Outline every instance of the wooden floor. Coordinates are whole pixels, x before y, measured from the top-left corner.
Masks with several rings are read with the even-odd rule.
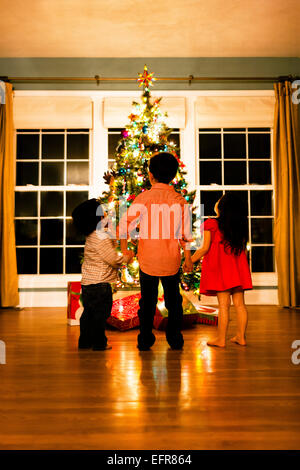
[[[204,343],[215,331],[215,327],[200,325],[184,332],[185,344],[183,352],[169,350],[162,332],[157,332],[157,340],[151,352],[140,353],[136,348],[136,330],[123,333],[112,331],[108,333],[113,349],[105,352],[77,351],[78,327],[66,326],[66,309],[27,309],[22,311],[0,310],[0,339],[5,341],[7,350],[6,365],[0,365],[0,394],[1,398],[0,421],[0,449],[251,449],[300,449],[300,365],[292,365],[291,358],[293,341],[300,338],[300,311],[264,306],[249,309],[250,317],[247,349],[230,343],[225,350],[209,348]],[[235,320],[233,314],[229,334],[234,331]]]

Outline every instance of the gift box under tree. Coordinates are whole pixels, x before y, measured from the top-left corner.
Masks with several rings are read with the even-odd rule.
[[[114,300],[111,315],[107,321],[109,325],[121,331],[125,331],[139,326],[139,320],[138,316],[140,293],[127,295],[122,298]],[[195,323],[200,323],[212,325],[217,325],[217,309],[210,307],[200,305],[196,305],[188,298],[188,294],[181,290],[183,301],[183,328],[189,328]],[[68,307],[67,311],[68,323],[71,325],[79,325],[83,308],[80,282],[68,282]],[[162,330],[166,329],[168,318],[168,312],[165,306],[164,299],[163,289],[160,282],[158,301],[153,325],[155,329]]]
[[[114,301],[111,314],[107,321],[108,324],[122,331],[134,328],[139,325],[139,319],[137,314],[139,307],[138,301],[140,297],[139,293],[127,296]],[[80,324],[80,320],[83,310],[81,287],[81,282],[68,282],[68,299],[67,316],[68,324],[72,326]]]
[[[67,293],[68,297],[67,316],[68,324],[73,326],[74,325],[79,325],[81,315],[83,311],[82,297],[81,290],[81,283],[72,281],[68,283]]]
[[[157,307],[156,312],[154,319],[153,325],[155,329],[160,330],[165,330],[167,325],[168,319],[168,311],[165,306],[163,289],[161,283],[159,283],[159,290]],[[182,327],[183,329],[192,327],[193,324],[197,322],[198,316],[198,311],[191,301],[187,297],[182,289],[180,292],[182,296],[183,318]]]
[[[213,326],[217,326],[218,324],[218,309],[212,307],[200,305],[201,306],[197,307],[198,313],[197,323],[205,324]]]
[[[111,326],[115,327],[121,331],[125,331],[139,326],[139,321],[138,312],[139,306],[140,292],[135,294],[131,295],[115,300],[112,307],[111,316],[107,319],[107,323]]]

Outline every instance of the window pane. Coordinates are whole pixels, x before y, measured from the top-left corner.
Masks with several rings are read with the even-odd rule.
[[[246,179],[246,162],[230,162],[226,161],[225,163],[224,161],[224,184],[227,185],[239,185],[246,184],[247,180]]]
[[[248,154],[249,158],[257,159],[262,158],[270,158],[270,134],[249,134],[248,137]]]
[[[251,222],[251,234],[252,244],[264,244],[273,243],[273,219],[266,219],[262,218],[258,219],[253,219],[252,217]]]
[[[33,185],[38,185],[38,163],[17,162],[17,175],[16,182],[17,186],[25,186],[30,184]]]
[[[66,273],[71,273],[76,274],[81,272],[81,259],[83,255],[84,248],[66,248]]]
[[[224,134],[224,158],[246,158],[246,138],[245,134]]]
[[[69,245],[80,245],[85,243],[85,237],[77,231],[73,223],[72,219],[68,219],[67,221],[66,219],[66,244]]]
[[[226,132],[232,132],[236,131],[240,132],[244,132],[247,130],[244,128],[224,128],[223,131]]]
[[[64,164],[63,162],[59,163],[53,163],[42,163],[42,185],[64,185]]]
[[[272,204],[272,191],[251,191],[250,193],[251,209],[251,215],[273,215]]]
[[[54,219],[50,219],[48,220],[41,220],[41,242],[40,240],[41,245],[59,245],[63,243],[63,220]]]
[[[200,162],[200,185],[219,184],[221,184],[222,181],[221,176],[221,162]]]
[[[33,217],[37,216],[37,193],[36,191],[32,192],[22,192],[16,191],[15,194],[15,216],[18,217]]]
[[[242,202],[244,206],[245,213],[248,215],[249,214],[248,201],[248,191],[233,191],[233,195],[234,193]]]
[[[37,245],[37,220],[15,220],[16,245]]]
[[[204,214],[201,215],[208,216],[215,216],[214,207],[216,203],[220,198],[223,194],[222,191],[202,191],[201,190],[200,195],[201,204],[204,204]]]
[[[263,162],[249,162],[249,183],[252,184],[260,184],[264,185],[267,184],[271,184],[271,166],[270,162],[266,161],[261,161]]]
[[[199,128],[199,132],[221,132],[221,128]]]
[[[45,192],[47,191],[43,191],[42,193],[41,191],[41,216],[63,216],[63,192],[51,191]]]
[[[122,136],[121,131],[117,134],[108,134],[108,157],[109,159],[113,159],[115,155],[116,150],[118,145],[118,143]]]
[[[61,274],[63,271],[63,248],[40,248],[40,274]]]
[[[66,216],[71,216],[74,209],[81,203],[88,199],[88,191],[67,191],[66,194]]]
[[[64,157],[64,134],[45,134],[47,135],[42,135],[42,158],[45,159],[63,159]]]
[[[18,248],[16,249],[17,259],[17,264],[18,274],[37,274],[37,248]]]
[[[270,128],[248,128],[248,132],[270,132]]]
[[[32,135],[24,135],[20,134],[22,135],[17,135],[17,159],[37,159],[39,156],[39,136],[38,134]]]
[[[75,162],[71,163],[67,163],[67,184],[89,185],[89,164],[84,162]]]
[[[70,159],[88,159],[89,157],[89,135],[87,134],[68,134],[67,137],[67,158]]]
[[[200,159],[219,158],[221,158],[221,134],[200,134],[199,137],[199,155]]]
[[[252,247],[252,272],[274,272],[274,262],[273,247]]]

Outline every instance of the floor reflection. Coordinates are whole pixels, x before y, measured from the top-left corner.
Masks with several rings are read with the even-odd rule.
[[[151,351],[145,352],[140,352],[141,367],[140,380],[142,387],[141,393],[147,412],[153,415],[154,411],[159,411],[170,418],[175,418],[180,408],[180,399],[182,368],[182,352],[169,350],[165,352],[155,352]],[[159,418],[162,419],[162,413]]]

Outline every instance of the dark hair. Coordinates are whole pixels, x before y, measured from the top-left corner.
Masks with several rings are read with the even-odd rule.
[[[218,206],[219,215],[217,219],[219,228],[223,236],[223,242],[225,246],[225,250],[228,250],[235,255],[238,255],[245,249],[248,238],[248,231],[247,208],[241,199],[231,192],[227,192],[219,201]]]
[[[157,181],[163,183],[167,184],[171,182],[176,175],[178,168],[178,162],[176,158],[172,154],[165,152],[161,152],[154,155],[150,158],[149,166],[149,170]]]
[[[95,199],[91,199],[85,201],[79,205],[73,210],[72,214],[73,222],[77,230],[83,235],[87,236],[92,233],[96,229],[97,225],[103,217],[103,211],[99,210],[100,202]],[[98,214],[96,213],[98,209]]]

